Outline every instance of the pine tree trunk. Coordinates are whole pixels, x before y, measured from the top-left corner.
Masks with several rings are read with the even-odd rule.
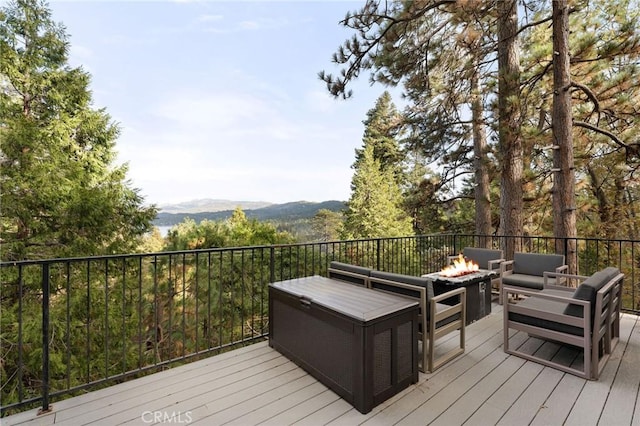
[[[471,79],[472,119],[474,151],[475,185],[475,232],[479,235],[491,235],[491,215],[489,174],[487,167],[487,146],[486,133],[482,115],[483,111],[482,102],[479,85],[478,70],[477,63]],[[491,240],[483,238],[479,243],[483,247],[491,248]]]
[[[498,2],[498,56],[499,78],[498,86],[499,94],[498,100],[499,126],[499,155],[501,162],[500,227],[499,234],[507,236],[522,235],[523,231],[523,190],[522,186],[523,168],[522,156],[523,152],[520,128],[519,83],[520,78],[517,36],[517,0],[504,0]],[[511,238],[505,238],[503,242],[503,249],[507,258],[511,260],[514,252],[520,250],[521,242]]]
[[[576,218],[575,183],[573,149],[572,128],[570,61],[569,54],[569,29],[567,0],[553,0],[553,50],[554,54],[553,65],[554,88],[552,121],[554,148],[554,162],[553,211],[554,232],[555,238],[560,238],[556,243],[556,252],[565,254],[569,270],[573,273],[577,273],[577,260],[575,256]]]

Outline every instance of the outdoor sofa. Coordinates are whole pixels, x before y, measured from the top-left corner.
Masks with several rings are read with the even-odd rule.
[[[577,280],[581,282],[577,288],[547,284],[539,292],[524,288],[503,285],[504,347],[505,352],[588,379],[597,380],[618,340],[620,331],[620,316],[622,284],[624,276],[617,268],[608,267],[588,277],[561,273],[546,273],[547,279],[556,279]],[[529,353],[519,347],[510,347],[509,330],[517,330],[536,337],[580,348],[584,355],[582,364],[567,365]],[[509,296],[529,296],[517,302],[509,302]]]

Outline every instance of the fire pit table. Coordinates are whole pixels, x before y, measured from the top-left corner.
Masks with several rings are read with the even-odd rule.
[[[466,323],[467,325],[478,320],[491,313],[491,280],[497,276],[496,271],[483,270],[481,269],[474,272],[468,273],[464,275],[454,277],[444,276],[439,272],[422,275],[433,280],[434,295],[438,295],[459,287],[466,287]]]

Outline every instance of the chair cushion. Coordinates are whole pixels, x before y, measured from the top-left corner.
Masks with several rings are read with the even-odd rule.
[[[536,290],[542,290],[544,286],[544,277],[540,276],[528,275],[516,273],[512,273],[514,274],[507,275],[502,278],[503,285],[511,285]],[[555,284],[555,279],[547,281],[551,284]]]
[[[528,253],[518,252],[514,253],[513,274],[520,274],[538,276],[542,277],[545,271],[554,272],[559,267],[564,265],[565,259],[565,255],[550,254]]]
[[[484,248],[465,247],[463,251],[463,256],[468,259],[478,264],[481,269],[488,269],[488,261],[492,260],[503,259],[503,251],[501,250],[488,249]]]
[[[433,285],[431,279],[424,277],[419,277],[401,274],[371,270],[371,277],[413,285],[426,288],[427,290],[427,300],[430,300],[434,296]]]
[[[583,336],[583,329],[579,327],[575,327],[549,320],[539,318],[539,317],[510,312],[508,319],[521,323],[578,336]],[[568,303],[540,298],[542,297],[532,296],[518,302],[518,306],[526,307],[540,311],[557,314],[563,314],[568,305]]]
[[[593,322],[593,316],[595,312],[595,307],[597,292],[603,287],[612,279],[619,274],[619,270],[614,267],[609,267],[595,273],[581,283],[573,294],[573,298],[579,300],[590,301],[591,305],[591,317]],[[581,306],[569,304],[566,308],[564,313],[571,316],[582,317],[583,309]]]

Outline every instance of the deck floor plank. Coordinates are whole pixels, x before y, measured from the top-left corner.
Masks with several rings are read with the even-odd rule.
[[[304,401],[297,405],[289,407],[277,415],[258,424],[268,426],[276,426],[289,425],[298,422],[302,422],[312,414],[329,405],[339,400],[339,396],[324,386],[319,383],[317,383],[325,389],[322,392]]]
[[[634,328],[638,326],[636,321],[637,317],[629,315],[623,315],[621,320],[620,331],[620,340],[597,381],[586,381],[582,390],[572,407],[572,409],[565,423],[568,426],[588,426],[597,425],[604,407],[609,396],[611,386],[618,374],[619,367],[623,357],[627,349],[627,344]]]
[[[502,321],[497,315],[484,319],[488,320],[484,327],[473,325],[467,328],[466,350],[465,355],[456,358],[431,374],[421,375],[421,380],[397,403],[384,406],[381,410],[374,410],[374,414],[364,425],[385,425],[396,424],[414,410],[418,408],[459,376],[476,364],[476,359],[481,358],[499,344],[502,334],[497,332],[497,324]]]
[[[226,395],[238,387],[242,388],[244,382],[252,382],[255,374],[260,373],[266,367],[273,373],[286,372],[296,368],[294,364],[282,357],[277,356],[272,358],[269,353],[264,356],[269,360],[264,364],[252,365],[251,360],[238,364],[234,363],[227,367],[213,370],[205,374],[201,374],[186,380],[177,377],[173,380],[167,381],[160,386],[155,386],[144,392],[129,389],[119,394],[117,400],[109,402],[110,411],[102,411],[97,408],[105,403],[101,401],[83,406],[82,415],[61,419],[70,421],[76,424],[88,424],[95,421],[105,421],[109,420],[113,425],[140,418],[141,413],[149,411],[154,412],[164,410],[172,412],[181,410],[177,405],[181,401],[187,400],[202,399],[204,394],[208,399],[212,393]]]
[[[39,416],[32,410],[2,419],[2,425],[42,426],[49,425],[143,425],[142,413],[179,414],[191,424],[214,425],[299,425],[304,426],[329,425],[468,425],[544,425],[555,424],[578,425],[640,425],[640,322],[636,316],[626,314],[622,316],[620,341],[598,381],[590,381],[504,353],[502,346],[502,308],[495,305],[493,314],[467,327],[466,353],[431,374],[420,374],[418,382],[363,415],[329,389],[263,342],[55,403],[51,413]],[[579,365],[584,361],[577,351],[512,331],[510,339],[511,344],[556,360]]]
[[[632,331],[626,347],[624,356],[621,360],[619,368],[600,418],[599,424],[606,425],[614,425],[631,424],[632,419],[634,412],[634,404],[632,403],[635,398],[630,398],[631,395],[637,395],[640,382],[640,346],[640,328],[636,326]]]

